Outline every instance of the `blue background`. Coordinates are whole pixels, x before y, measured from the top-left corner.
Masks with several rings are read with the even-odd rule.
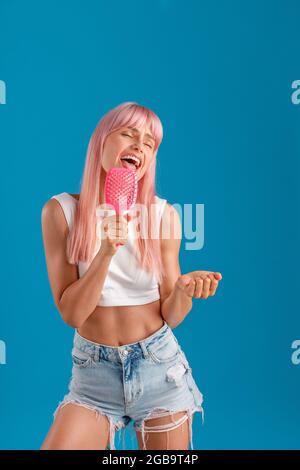
[[[162,120],[165,135],[158,156],[157,189],[170,203],[202,203],[205,208],[204,247],[198,251],[185,251],[183,239],[180,258],[183,273],[195,270],[221,271],[223,278],[216,295],[205,300],[195,299],[192,311],[174,332],[190,361],[195,379],[204,396],[205,422],[202,427],[200,413],[195,414],[193,436],[195,449],[284,449],[300,447],[299,366],[293,365],[291,343],[300,337],[299,301],[299,131],[300,107],[291,102],[291,82],[300,78],[299,51],[300,39],[299,24],[300,4],[296,0],[208,1],[187,0],[115,1],[22,1],[0,0],[0,79],[5,81],[7,89],[6,104],[0,106],[1,200],[1,292],[0,339],[6,341],[7,365],[0,365],[0,449],[39,449],[52,421],[52,413],[66,391],[71,369],[72,328],[63,323],[53,301],[46,270],[41,231],[41,208],[51,196],[61,192],[78,193],[89,138],[100,118],[110,109],[125,101],[136,101],[154,110]],[[126,449],[133,448],[127,431]]]

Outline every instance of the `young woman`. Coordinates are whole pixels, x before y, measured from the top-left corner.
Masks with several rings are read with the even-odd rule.
[[[133,420],[138,442],[139,449],[189,449],[189,441],[193,450],[192,433],[192,418],[195,411],[202,412],[202,395],[194,380],[189,363],[172,330],[181,323],[192,308],[192,298],[206,298],[215,294],[222,274],[208,271],[195,271],[182,275],[180,270],[179,255],[181,236],[181,225],[178,213],[167,201],[156,195],[155,186],[156,155],[163,136],[161,121],[153,111],[136,103],[126,102],[111,110],[101,119],[92,135],[89,143],[80,194],[61,193],[48,200],[42,210],[42,229],[48,274],[55,304],[65,322],[75,329],[72,357],[72,373],[68,393],[56,409],[53,423],[41,449],[107,449],[115,449],[114,442],[115,431],[123,429]],[[104,189],[105,178],[109,168],[126,166],[136,170],[138,189],[136,205],[124,215],[116,216],[113,209],[105,210]],[[145,218],[137,208],[142,208],[148,227],[145,232]],[[152,236],[156,228],[158,236]]]

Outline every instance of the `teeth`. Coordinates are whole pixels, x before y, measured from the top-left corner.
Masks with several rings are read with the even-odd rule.
[[[136,156],[132,155],[128,154],[130,155],[128,155],[121,157],[121,160],[130,158],[130,159],[134,160],[137,164],[138,166],[140,165],[140,161]]]

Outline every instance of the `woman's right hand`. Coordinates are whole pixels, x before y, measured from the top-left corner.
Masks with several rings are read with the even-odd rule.
[[[118,244],[125,245],[127,241],[128,235],[128,223],[137,215],[131,215],[127,213],[126,215],[118,215],[114,214],[110,216],[107,216],[102,219],[101,228],[101,251],[105,254],[112,256],[117,252],[117,250],[122,248],[121,246],[117,246]]]

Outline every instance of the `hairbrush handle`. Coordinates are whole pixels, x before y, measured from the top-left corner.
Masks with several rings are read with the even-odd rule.
[[[120,216],[122,215],[122,211],[120,207],[118,206],[120,205],[116,205],[115,209],[116,211],[116,216]],[[119,243],[118,244],[117,242],[116,247],[123,246],[123,244]]]

